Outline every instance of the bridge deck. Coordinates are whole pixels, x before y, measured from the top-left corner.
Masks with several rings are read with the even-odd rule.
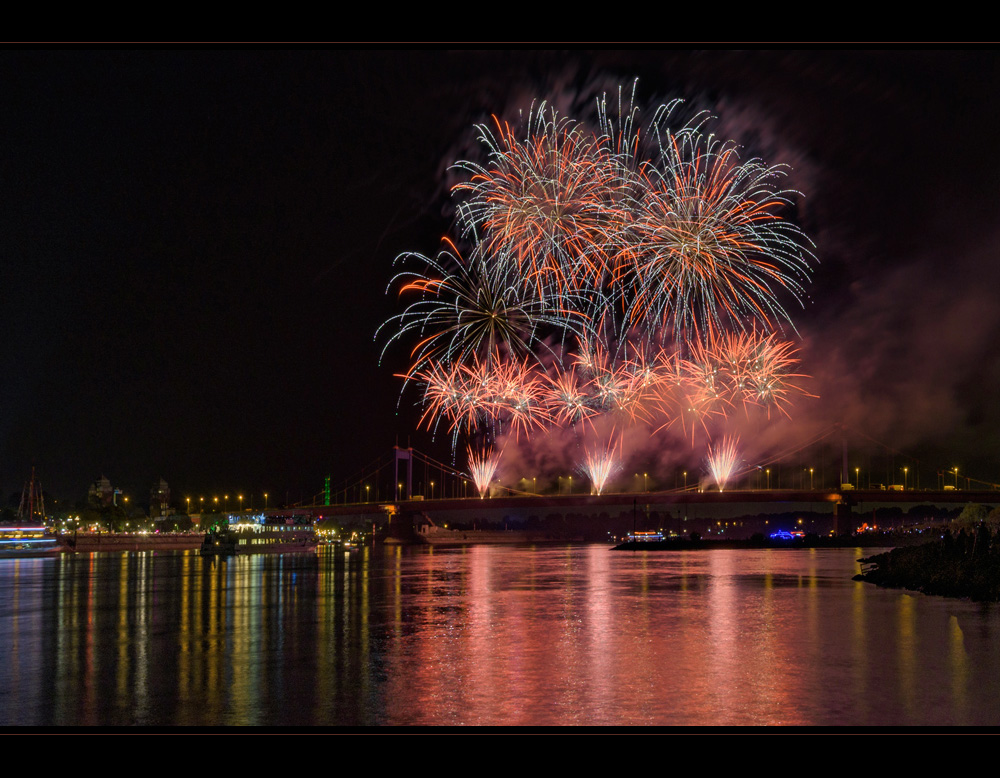
[[[758,490],[700,491],[692,489],[685,491],[635,492],[594,495],[581,494],[508,496],[487,498],[454,498],[430,500],[409,500],[321,506],[304,506],[296,508],[295,512],[310,512],[314,517],[359,514],[385,515],[387,510],[419,511],[464,511],[487,506],[491,509],[520,508],[530,509],[614,506],[637,504],[644,505],[668,504],[813,503],[829,505],[844,502],[852,506],[864,503],[954,504],[979,503],[1000,505],[1000,491],[972,491],[950,490],[941,491],[893,490]]]

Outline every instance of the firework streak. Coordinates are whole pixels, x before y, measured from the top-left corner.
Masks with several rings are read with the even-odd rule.
[[[708,457],[708,463],[711,474],[720,491],[723,491],[738,462],[738,455],[737,451],[738,439],[724,437],[720,443],[711,446]]]
[[[467,177],[454,187],[459,249],[450,239],[436,258],[407,252],[396,259],[401,269],[391,283],[407,306],[383,325],[387,348],[396,341],[411,342],[411,367],[401,378],[421,391],[423,426],[435,431],[443,424],[456,448],[461,435],[487,446],[506,435],[531,437],[556,427],[593,428],[597,421],[613,435],[628,427],[645,424],[651,432],[676,426],[685,432],[741,407],[758,406],[786,413],[800,389],[796,348],[779,333],[792,325],[782,300],[800,303],[814,260],[807,237],[784,216],[799,193],[777,188],[786,170],[755,159],[740,160],[739,148],[702,131],[710,117],[702,113],[672,129],[679,102],[659,107],[645,130],[639,127],[633,99],[618,98],[616,111],[600,100],[594,129],[560,116],[543,103],[533,106],[522,126],[496,119],[477,128],[485,159],[455,164]],[[491,469],[483,484],[494,474],[498,457],[470,450],[470,468]],[[598,493],[609,476],[595,463],[586,467]],[[727,475],[715,475],[721,489]]]
[[[592,486],[592,493],[601,495],[610,477],[619,467],[619,462],[613,446],[607,449],[602,448],[586,451],[585,458],[582,468],[583,472],[590,478]]]
[[[500,458],[499,453],[495,454],[491,449],[487,448],[485,452],[480,453],[469,447],[468,452],[468,460],[470,473],[481,498],[484,498],[489,489],[490,483],[498,467]]]

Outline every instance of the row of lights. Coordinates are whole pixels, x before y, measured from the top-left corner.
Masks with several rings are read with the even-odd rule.
[[[228,511],[228,506],[229,494],[223,495],[224,509]],[[243,501],[244,497],[242,493],[237,496],[240,506],[239,510],[242,511]],[[213,499],[215,509],[217,510],[219,506],[219,497],[215,496]],[[191,503],[192,497],[186,497],[188,513],[190,513]],[[265,499],[265,510],[267,510],[267,505],[269,493],[264,491],[263,495]],[[204,497],[199,497],[200,506],[200,510],[204,510]]]
[[[814,489],[814,467],[807,468],[810,478],[810,490]],[[901,467],[904,477],[904,490],[908,488],[908,467]],[[860,489],[860,467],[855,467],[856,480],[855,488]],[[770,468],[763,468],[767,481],[767,490],[770,490]],[[648,472],[642,474],[644,491],[648,491]],[[537,477],[531,477],[532,492],[537,494]],[[684,489],[688,489],[688,471],[683,471]],[[958,478],[958,466],[949,471],[955,475],[955,488],[957,488]],[[567,476],[568,482],[568,491],[572,492],[573,476]],[[366,497],[366,502],[370,501],[370,485],[365,485]],[[435,481],[430,481],[431,493],[431,499],[434,499]],[[404,484],[401,482],[397,484],[400,494],[402,494]],[[524,482],[526,491],[528,477],[522,477],[519,482]],[[564,477],[558,475],[556,483],[561,484]],[[637,472],[634,477],[640,477]],[[561,492],[561,485],[557,488]],[[216,504],[219,498],[215,497]],[[469,482],[465,481],[466,487]],[[242,501],[242,494],[239,499]],[[265,492],[265,502],[267,497]]]

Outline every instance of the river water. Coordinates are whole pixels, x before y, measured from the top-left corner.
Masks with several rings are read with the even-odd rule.
[[[892,591],[852,581],[861,549],[674,552],[613,552],[605,545],[529,547],[377,548],[348,553],[324,547],[318,553],[203,559],[194,552],[92,553],[44,559],[0,560],[0,724],[121,726],[336,725],[1000,725],[1000,607]]]

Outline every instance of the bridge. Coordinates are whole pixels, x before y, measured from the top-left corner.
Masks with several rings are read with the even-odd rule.
[[[971,502],[992,506],[1000,506],[1000,491],[994,490],[786,490],[702,490],[692,489],[677,491],[627,492],[600,494],[508,495],[479,498],[415,499],[332,505],[314,505],[265,511],[266,516],[346,522],[379,527],[409,525],[415,520],[429,518],[439,525],[514,527],[558,526],[565,533],[576,538],[580,533],[594,540],[604,533],[623,532],[637,525],[688,534],[693,531],[745,536],[775,528],[766,517],[802,516],[798,524],[817,534],[853,532],[864,520],[875,525],[875,510],[890,507],[934,506],[938,508],[955,507]]]
[[[829,514],[836,530],[844,531],[855,522],[854,514],[877,507],[930,505],[942,507],[977,503],[1000,506],[1000,484],[975,479],[955,468],[932,468],[910,456],[835,424],[804,443],[748,466],[730,478],[731,489],[705,484],[697,472],[676,468],[668,474],[644,471],[618,477],[619,491],[588,495],[589,480],[579,473],[545,478],[525,476],[512,483],[492,482],[484,499],[479,498],[471,476],[412,448],[397,447],[345,479],[333,490],[328,477],[325,491],[315,496],[311,504],[296,507],[315,518],[352,517],[379,522],[381,517],[426,515],[439,522],[550,516],[570,517],[627,515],[642,510],[645,515],[696,516],[711,519],[735,514],[805,512]],[[848,434],[868,441],[869,452],[848,456]],[[931,480],[935,488],[920,488],[922,481]],[[664,480],[673,481],[673,488],[664,488]]]

